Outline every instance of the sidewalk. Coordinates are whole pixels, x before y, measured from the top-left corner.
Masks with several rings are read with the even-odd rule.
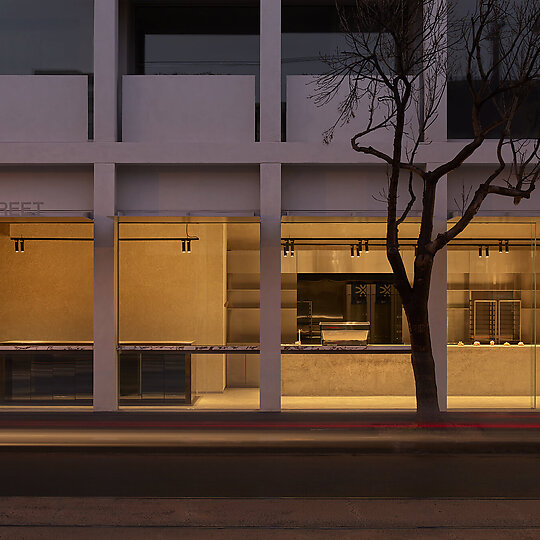
[[[250,413],[125,412],[111,413],[76,412],[4,412],[0,413],[0,447],[134,448],[160,448],[172,450],[237,451],[261,452],[276,451],[310,452],[315,451],[369,453],[379,452],[388,453],[540,453],[540,414],[536,412],[506,412],[444,413],[438,422],[420,423],[412,412],[360,413],[356,412],[338,413],[314,412]]]

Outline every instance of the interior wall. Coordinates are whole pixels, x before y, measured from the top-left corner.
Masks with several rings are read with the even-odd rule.
[[[31,225],[2,223],[0,227],[0,265],[2,276],[0,284],[0,341],[91,341],[93,337],[93,243],[72,241],[30,241],[31,237],[92,237],[92,225]],[[16,253],[10,236],[25,236],[25,253]]]
[[[145,224],[125,225],[121,223],[119,237],[119,340],[151,342],[192,340],[198,345],[225,344],[226,340],[226,229],[224,224],[193,224],[188,227],[189,235],[197,235],[201,240],[192,242],[192,253],[181,253],[180,241],[121,241],[127,237],[185,237],[185,224],[159,225]],[[194,355],[195,391],[200,392],[223,391],[225,384],[225,363],[222,355]]]

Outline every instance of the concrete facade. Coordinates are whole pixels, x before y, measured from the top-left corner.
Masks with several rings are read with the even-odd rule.
[[[87,140],[86,78],[65,76],[0,76],[0,201],[41,201],[40,218],[66,216],[94,219],[93,290],[94,410],[111,411],[118,408],[117,344],[119,339],[117,226],[115,216],[218,217],[250,216],[260,220],[260,410],[273,411],[281,409],[282,363],[290,360],[281,358],[281,225],[283,216],[381,219],[386,209],[377,198],[386,180],[386,167],[375,158],[354,152],[347,142],[354,133],[354,125],[344,127],[331,145],[323,144],[322,135],[336,108],[318,109],[309,100],[304,77],[292,77],[288,84],[287,142],[281,142],[281,1],[260,0],[260,141],[255,139],[255,83],[250,76],[128,76],[123,55],[125,22],[117,0],[94,0],[94,81],[93,140]],[[431,290],[431,324],[441,408],[447,407],[447,255],[445,250],[438,255]],[[496,164],[495,142],[488,141],[460,169],[439,186],[434,234],[446,228],[448,219],[456,211],[455,200],[462,189]],[[431,168],[453,156],[464,143],[446,138],[446,99],[442,99],[439,120],[430,128],[429,143],[421,146],[417,161]],[[539,199],[535,196],[516,208],[510,199],[493,197],[487,201],[480,215],[536,220],[540,213]],[[223,356],[202,360],[214,366],[216,379],[199,382],[208,391],[222,391],[227,375]],[[170,339],[165,325],[158,337],[151,325],[139,320],[128,339]],[[222,246],[208,267],[226,273],[226,247]],[[222,282],[211,293],[219,317],[224,317]],[[20,204],[2,215],[7,219],[21,217]],[[365,143],[376,143],[384,149],[388,142],[375,135]],[[33,105],[24,115],[13,115],[9,110],[25,109],[25,102]],[[209,331],[198,339],[225,340]],[[88,321],[83,321],[80,334],[88,337]],[[152,264],[151,253],[141,266]]]

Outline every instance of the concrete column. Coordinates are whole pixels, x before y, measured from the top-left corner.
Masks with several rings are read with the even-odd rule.
[[[429,310],[429,319],[433,352],[434,356],[439,399],[439,406],[441,410],[447,410],[447,247],[436,253],[430,287]],[[445,176],[438,182],[434,216],[433,238],[439,233],[447,230],[447,182]],[[437,164],[427,164],[427,171],[435,168]]]
[[[260,168],[260,321],[260,410],[265,411],[279,411],[281,407],[281,165],[277,163],[261,163]]]
[[[261,19],[260,26],[260,142],[279,142],[281,138],[281,0],[260,0],[260,15]]]
[[[118,0],[94,0],[94,141],[113,142],[117,140],[118,112]]]
[[[94,338],[94,402],[94,411],[114,411],[118,409],[118,373],[117,350],[117,306],[116,283],[115,228],[114,216],[115,208],[115,164],[107,163],[99,163],[94,166]]]

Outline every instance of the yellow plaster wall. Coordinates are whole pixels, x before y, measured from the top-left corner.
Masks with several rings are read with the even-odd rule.
[[[188,340],[200,344],[226,344],[226,226],[222,224],[198,224],[189,226],[189,234],[199,236],[200,240],[192,243],[192,254],[182,253],[180,242],[155,240],[147,241],[123,241],[122,238],[151,237],[181,237],[185,235],[185,226],[176,224],[148,224],[126,225],[120,224],[119,263],[119,341],[173,341]],[[222,391],[225,385],[225,364],[223,355],[193,355],[195,390],[202,392]]]
[[[91,341],[93,337],[93,253],[92,242],[25,241],[25,253],[16,253],[10,235],[28,238],[40,236],[92,236],[92,225],[46,225],[0,224],[0,266],[2,278],[0,285],[0,341]]]

